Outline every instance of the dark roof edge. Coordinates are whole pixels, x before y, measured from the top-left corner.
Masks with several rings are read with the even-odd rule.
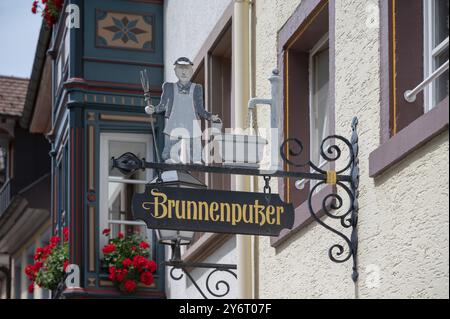
[[[20,126],[23,128],[28,128],[32,115],[34,108],[39,86],[45,63],[47,52],[50,42],[52,29],[47,27],[44,21],[42,21],[41,27],[36,49],[31,75],[29,82],[23,113],[22,117],[20,121]]]

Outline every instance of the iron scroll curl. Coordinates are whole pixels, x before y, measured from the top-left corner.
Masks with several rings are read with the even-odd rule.
[[[217,298],[221,298],[226,296],[230,293],[231,289],[231,285],[224,279],[220,277],[216,278],[214,275],[220,272],[221,273],[225,272],[231,275],[237,280],[237,274],[233,271],[229,265],[218,265],[215,267],[211,265],[199,267],[202,268],[213,268],[213,270],[208,274],[206,278],[205,285],[206,289],[210,295]],[[204,292],[196,281],[187,269],[189,266],[184,265],[180,263],[179,265],[175,264],[170,264],[172,267],[169,273],[170,276],[173,280],[178,281],[182,279],[186,275],[204,299],[209,299],[205,292]],[[178,275],[174,274],[176,270],[181,270],[181,273]]]
[[[313,207],[313,196],[320,187],[330,182],[326,179],[321,179],[311,187],[307,201],[309,211],[314,220],[322,226],[342,239],[344,243],[338,243],[334,244],[329,248],[328,253],[330,260],[336,263],[344,263],[353,257],[353,269],[352,278],[355,283],[358,279],[357,260],[357,248],[358,242],[357,225],[359,205],[358,200],[359,193],[358,189],[359,183],[359,161],[358,157],[359,149],[359,141],[357,129],[358,124],[358,120],[355,116],[352,121],[352,135],[350,140],[338,135],[332,135],[323,139],[320,146],[320,155],[322,159],[329,163],[334,163],[341,159],[344,153],[339,142],[344,145],[348,153],[348,157],[343,168],[332,172],[337,179],[331,183],[336,186],[336,190],[323,198],[320,211],[333,220],[339,220],[341,226],[345,229],[352,228],[350,237],[326,223],[317,215],[318,210]],[[280,151],[280,156],[286,165],[301,168],[305,167],[320,174],[325,174],[329,173],[321,168],[310,160],[300,162],[293,160],[300,158],[304,150],[304,146],[300,140],[296,138],[288,138],[281,144]],[[344,200],[341,193],[348,197],[349,206],[344,212],[338,213],[344,207]],[[339,188],[342,192],[340,193],[336,192]]]

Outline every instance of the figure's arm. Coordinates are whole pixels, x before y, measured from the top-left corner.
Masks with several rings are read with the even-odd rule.
[[[196,86],[194,90],[194,103],[195,109],[197,113],[200,117],[209,121],[211,121],[213,115],[205,110],[204,106],[203,95],[203,89],[201,85],[199,84],[195,84]]]
[[[170,100],[173,100],[172,94],[170,94],[174,91],[170,89],[170,84],[168,83],[164,83],[162,89],[162,93],[161,98],[159,104],[155,106],[155,113],[162,113],[166,111],[168,104]]]

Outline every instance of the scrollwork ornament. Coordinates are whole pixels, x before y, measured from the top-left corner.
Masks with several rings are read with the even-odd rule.
[[[215,293],[211,288],[211,281],[210,281],[213,275],[214,274],[218,272],[224,272],[228,273],[232,275],[237,279],[237,275],[233,272],[229,270],[225,269],[215,269],[207,276],[206,283],[206,287],[209,293],[214,296],[220,298],[226,296],[230,291],[230,287],[229,283],[222,279],[217,281],[213,287],[215,288]],[[224,292],[220,293],[222,289],[223,286],[224,288]]]

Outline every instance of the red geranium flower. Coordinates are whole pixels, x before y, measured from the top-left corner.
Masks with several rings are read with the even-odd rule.
[[[142,256],[138,255],[133,258],[133,266],[140,271],[146,264],[146,259]]]
[[[54,245],[55,247],[60,241],[60,237],[56,236],[54,236],[50,238],[50,246]]]
[[[36,273],[35,267],[32,265],[28,265],[25,269],[25,273],[30,280],[34,281],[34,280]]]
[[[121,232],[119,232],[117,237],[120,239],[122,239],[124,236],[125,235]]]
[[[30,294],[34,292],[34,285],[32,282],[28,287],[28,291]]]
[[[104,254],[109,254],[115,251],[116,250],[116,246],[113,244],[108,244],[104,246],[102,251],[103,251]]]
[[[124,285],[124,287],[126,291],[126,292],[130,293],[134,292],[137,286],[136,282],[133,280],[127,280]]]
[[[116,279],[119,283],[123,282],[126,278],[128,274],[128,271],[125,269],[117,269],[115,275]]]
[[[145,267],[149,272],[154,273],[156,271],[157,267],[156,263],[152,260],[147,260],[146,263]]]
[[[112,281],[116,280],[116,267],[112,266],[110,266],[109,269],[109,279]]]
[[[66,268],[69,266],[69,262],[70,261],[66,260],[64,262],[63,268],[64,272],[66,272]]]
[[[154,280],[153,275],[149,272],[142,272],[140,276],[140,280],[143,284],[148,285],[149,285],[153,284]]]
[[[131,259],[127,258],[125,259],[124,259],[122,263],[125,268],[129,268],[133,263]]]
[[[39,261],[35,262],[34,268],[36,272],[40,270],[41,267],[42,269],[43,263],[44,262],[40,262]]]
[[[63,237],[65,242],[68,241],[68,227],[64,227],[63,230]]]
[[[104,229],[102,233],[104,234],[102,235],[108,236],[110,234],[111,230],[109,228],[105,228],[107,229]]]
[[[139,246],[140,246],[140,248],[144,249],[148,249],[150,246],[147,242],[143,241],[142,241]]]

